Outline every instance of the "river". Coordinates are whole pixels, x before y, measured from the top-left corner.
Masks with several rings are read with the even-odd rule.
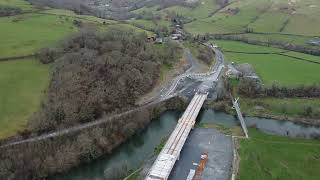
[[[175,126],[179,118],[182,113],[175,111],[169,111],[164,113],[157,119],[153,120],[146,130],[138,133],[134,136],[131,139],[114,150],[112,154],[100,158],[88,164],[84,164],[74,168],[67,173],[55,176],[49,179],[58,180],[104,180],[104,170],[117,165],[126,164],[129,169],[136,169],[146,160],[153,156],[155,147],[160,143],[163,138],[168,137]],[[262,118],[246,117],[245,120],[248,126],[254,126],[258,129],[266,133],[294,137],[298,137],[309,138],[320,135],[320,129],[312,126],[306,126],[287,121],[282,121]],[[225,126],[226,127],[231,127],[239,125],[239,121],[234,116],[219,112],[215,112],[212,110],[203,110],[198,117],[198,122],[205,123],[213,123]]]

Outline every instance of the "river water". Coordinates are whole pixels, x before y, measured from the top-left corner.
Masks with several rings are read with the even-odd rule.
[[[88,164],[85,164],[75,168],[66,173],[50,178],[56,180],[104,180],[104,170],[117,165],[126,164],[129,169],[137,169],[142,163],[153,155],[155,147],[161,142],[161,139],[168,137],[173,130],[178,120],[182,113],[174,111],[169,111],[164,113],[157,119],[153,120],[146,130],[138,133],[127,142],[115,149],[112,154],[100,158]],[[297,124],[287,121],[281,121],[269,119],[247,117],[245,120],[248,126],[254,126],[258,129],[266,133],[294,137],[310,138],[316,136],[320,136],[320,129],[312,126],[306,126]],[[214,123],[228,127],[239,126],[239,121],[234,116],[219,112],[215,112],[212,110],[204,110],[199,114],[198,121],[202,123]]]

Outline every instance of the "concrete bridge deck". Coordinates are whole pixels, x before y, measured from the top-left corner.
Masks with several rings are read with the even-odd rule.
[[[209,93],[196,93],[186,110],[180,119],[174,130],[170,136],[167,142],[154,163],[149,172],[145,180],[167,180],[174,166],[175,162],[179,159],[180,153],[187,138],[190,132],[194,125],[201,108]]]

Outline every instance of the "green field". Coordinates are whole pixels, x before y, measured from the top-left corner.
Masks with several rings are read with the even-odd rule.
[[[319,17],[320,11],[319,7],[320,5],[320,1],[316,0],[308,0],[304,1],[297,1],[297,2],[296,6],[295,4],[296,12],[290,16],[290,20],[288,24],[284,30],[285,33],[289,33],[307,35],[315,35],[319,36],[320,34],[320,30],[319,32],[320,26],[320,21]]]
[[[226,59],[230,62],[241,63],[248,63],[252,65],[262,80],[264,85],[270,86],[275,83],[281,86],[292,86],[320,84],[320,78],[319,74],[320,68],[320,64],[316,64],[303,61],[293,58],[284,56],[277,54],[241,54],[237,53],[225,52]],[[251,45],[239,42],[229,41],[212,41],[217,44],[224,50],[234,51],[253,52],[262,52],[275,53],[284,51],[280,49],[261,46]],[[298,57],[306,57],[315,61],[319,61],[320,57],[313,56],[307,55],[300,53],[288,53]]]
[[[169,31],[171,23],[169,21],[161,20],[155,21],[139,19],[137,20],[133,20],[127,21],[130,23],[139,27],[143,27],[145,29],[151,30],[155,30],[159,28],[164,27],[168,28]]]
[[[161,10],[161,11],[165,13],[169,11],[174,12],[175,12],[179,15],[186,16],[184,17],[195,19],[199,19],[208,18],[212,12],[219,8],[215,1],[209,0],[201,0],[197,7],[193,8],[178,6],[174,6]]]
[[[103,28],[104,30],[113,29],[127,30],[132,31],[139,33],[146,33],[148,37],[149,36],[154,36],[154,33],[153,32],[144,30],[134,26],[130,24],[112,24],[110,25],[109,25]]]
[[[73,21],[73,19],[79,19],[83,21],[84,22],[86,22],[91,23],[89,22],[98,23],[104,23],[108,25],[109,24],[115,24],[120,23],[117,21],[104,19],[93,16],[85,15],[79,15],[73,12],[74,11],[59,9],[48,9],[50,10],[41,11],[41,13],[45,14],[61,16],[71,17]]]
[[[4,6],[17,7],[21,8],[23,10],[32,10],[33,8],[33,6],[31,4],[24,0],[1,0],[0,3],[0,5]]]
[[[50,45],[56,42],[71,33],[77,31],[77,28],[72,24],[72,20],[67,20],[58,16],[52,15],[44,15],[36,14],[30,13],[32,14],[27,14],[10,17],[4,17],[0,18],[0,37],[1,41],[0,48],[0,57],[6,57],[19,56],[31,54],[37,51],[42,48]]]
[[[316,119],[320,118],[320,99],[318,98],[311,99],[297,98],[256,98],[252,99],[248,98],[241,98],[240,103],[241,101],[241,110],[247,115],[251,116],[255,116],[274,115],[284,117],[307,118],[311,118]],[[307,108],[311,108],[312,110],[310,114],[306,115]]]
[[[158,5],[153,6],[149,7],[143,7],[139,9],[130,12],[142,15],[150,13],[156,14],[164,16],[170,12],[174,12],[179,15],[183,16],[187,18],[196,19],[201,19],[209,17],[209,15],[217,9],[219,8],[215,1],[209,0],[201,0],[197,7],[193,8],[182,6],[177,5],[166,8],[160,10]]]
[[[13,135],[20,130],[24,129],[27,123],[28,118],[36,111],[39,106],[41,99],[49,81],[49,66],[40,64],[39,62],[33,59],[25,59],[25,60],[2,62],[0,62],[0,131],[0,139]]]
[[[320,140],[291,139],[291,138],[270,135],[269,136],[254,129],[249,129],[250,139],[241,139],[239,152],[240,156],[240,170],[237,179],[242,180],[269,180],[273,179],[290,180],[317,180],[320,176]]]
[[[284,44],[289,44],[303,46],[310,49],[310,48],[315,49],[320,49],[320,46],[313,46],[308,44],[307,42],[315,38],[311,37],[303,36],[292,35],[278,34],[261,34],[247,33],[245,34],[231,35],[225,36],[225,38],[229,38],[240,39],[244,40],[257,41],[266,44],[266,45],[278,42],[282,42]]]
[[[282,0],[232,0],[228,5],[212,15],[213,12],[220,8],[216,1],[210,0],[201,0],[196,7],[192,8],[180,5],[171,6],[165,9],[159,10],[159,6],[144,7],[133,11],[132,12],[140,15],[153,13],[163,16],[172,12],[191,20],[191,22],[184,25],[185,29],[192,34],[204,34],[208,33],[213,34],[236,33],[246,32],[248,30],[255,32],[292,34],[318,36],[320,35],[320,20],[318,17],[320,13],[320,1],[316,0],[301,1],[301,0],[294,1]]]
[[[213,16],[195,21],[186,25],[186,30],[193,34],[218,33],[218,34],[223,33],[227,33],[244,32],[247,24],[248,24],[260,14],[261,14],[264,9],[270,2],[267,0],[261,0],[257,1],[253,0],[244,0],[240,1],[235,1],[230,5],[221,10]],[[227,10],[229,9],[236,9],[240,10],[236,13],[232,13]]]
[[[131,13],[139,14],[143,14],[151,12],[156,12],[158,7],[158,6],[147,7],[145,6],[143,7],[142,8],[131,11]]]
[[[0,48],[0,57],[7,57],[28,55],[36,52],[40,49],[44,47],[50,46],[67,36],[71,33],[77,31],[78,29],[73,23],[73,19],[78,19],[84,22],[95,23],[100,23],[100,27],[104,29],[113,28],[120,28],[131,29],[138,32],[145,32],[149,35],[153,35],[153,33],[148,31],[143,30],[128,24],[118,24],[118,22],[110,20],[105,20],[98,18],[90,16],[83,16],[75,15],[73,12],[64,10],[46,10],[40,14],[36,13],[32,13],[9,17],[4,17],[0,18],[0,37],[1,41]],[[106,25],[101,25],[104,21]]]
[[[311,61],[318,62],[320,63],[320,57],[318,56],[314,56],[306,54],[295,52],[290,51],[290,52],[283,53],[283,54],[296,57],[304,59]]]
[[[272,32],[305,35],[312,35],[316,36],[320,35],[319,28],[320,30],[320,21],[318,17],[320,13],[319,6],[320,2],[316,0],[302,1],[296,1],[290,4],[286,1],[282,0],[243,0],[239,1],[235,1],[211,17],[198,16],[196,21],[185,25],[186,30],[193,34],[201,34],[210,33],[215,34],[228,33],[245,32],[248,27],[255,32]],[[178,12],[185,8],[176,8]],[[192,15],[192,11],[186,15]],[[230,10],[238,10],[234,12]]]

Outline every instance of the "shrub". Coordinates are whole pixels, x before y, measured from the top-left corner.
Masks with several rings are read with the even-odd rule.
[[[56,48],[43,48],[43,50],[42,48],[38,54],[38,59],[39,59],[41,63],[46,64],[53,63],[60,55],[61,57],[62,52]]]
[[[11,16],[19,14],[22,12],[21,8],[16,7],[4,6],[0,5],[0,17],[7,16]]]

